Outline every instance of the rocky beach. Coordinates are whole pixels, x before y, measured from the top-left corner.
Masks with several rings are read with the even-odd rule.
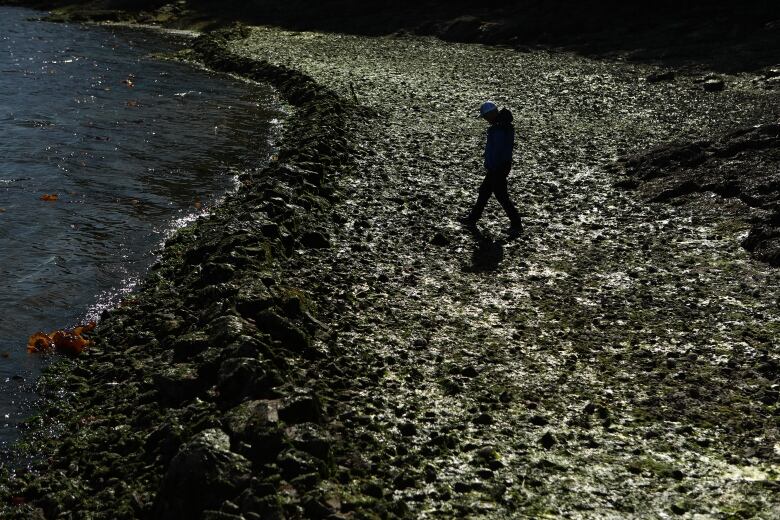
[[[239,520],[278,518],[774,518],[780,515],[779,314],[780,187],[777,66],[759,59],[750,70],[715,69],[707,62],[682,65],[565,49],[492,46],[403,33],[380,36],[236,25],[202,34],[180,58],[273,86],[288,106],[280,152],[267,167],[241,175],[241,188],[215,210],[175,235],[138,289],[101,318],[84,355],[56,362],[38,383],[43,401],[0,479],[2,518],[192,518]],[[505,216],[493,201],[476,231],[462,228],[457,220],[473,202],[480,180],[484,125],[475,112],[486,98],[513,110],[518,135],[509,189],[524,218],[525,232],[518,238],[507,237]]]

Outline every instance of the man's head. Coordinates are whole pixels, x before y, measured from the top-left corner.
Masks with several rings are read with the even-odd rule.
[[[481,105],[480,109],[480,113],[479,117],[483,118],[490,123],[494,123],[498,115],[498,108],[493,102],[487,101]]]

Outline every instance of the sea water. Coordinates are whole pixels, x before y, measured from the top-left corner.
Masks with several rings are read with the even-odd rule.
[[[37,331],[51,331],[95,319],[103,309],[116,304],[144,275],[165,239],[174,229],[206,211],[234,186],[237,173],[262,166],[268,157],[279,111],[271,88],[249,84],[175,61],[159,59],[159,54],[178,51],[184,42],[163,33],[119,28],[49,23],[35,20],[41,13],[23,9],[0,7],[0,448],[18,437],[17,423],[32,411],[35,381],[47,359],[24,349],[28,336]]]

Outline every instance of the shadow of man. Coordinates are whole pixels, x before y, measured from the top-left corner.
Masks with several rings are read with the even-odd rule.
[[[482,233],[478,228],[474,227],[470,229],[471,234],[475,241],[475,247],[471,256],[471,265],[465,269],[470,272],[491,272],[497,270],[504,257],[504,247],[505,241],[501,239],[493,240],[489,234]]]

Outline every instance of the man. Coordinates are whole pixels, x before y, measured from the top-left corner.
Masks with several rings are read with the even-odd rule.
[[[514,141],[514,127],[512,123],[513,117],[510,111],[505,108],[500,110],[494,103],[487,101],[481,105],[479,117],[485,119],[489,124],[484,155],[484,164],[486,171],[486,176],[479,189],[477,201],[469,214],[459,220],[466,226],[475,227],[491,195],[494,194],[509,218],[511,225],[509,232],[510,236],[516,236],[522,232],[522,225],[521,218],[515,207],[509,198],[507,186],[507,178],[512,166],[512,157]]]

